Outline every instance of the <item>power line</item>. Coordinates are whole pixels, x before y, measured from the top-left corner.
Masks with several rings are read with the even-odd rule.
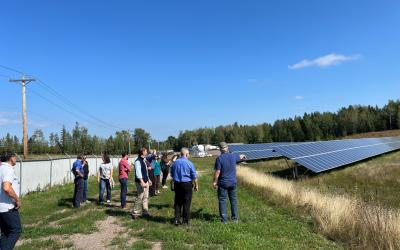
[[[77,117],[83,120],[85,120],[89,122],[93,123],[93,122],[89,120],[81,115],[73,112],[65,108],[65,107],[54,102],[48,98],[35,91],[31,89],[30,90],[31,92],[44,100],[49,103],[64,111],[68,113],[74,117]],[[108,129],[111,129],[101,124],[95,123],[94,121],[94,125]]]
[[[23,75],[25,74],[23,72],[18,70],[4,65],[0,65],[0,67],[4,68],[4,69],[12,71]]]
[[[72,108],[85,115],[84,119],[90,122],[93,122],[100,126],[104,128],[122,130],[124,130],[124,128],[115,125],[102,120],[96,117],[82,109],[77,105],[69,100],[69,99],[58,92],[40,79],[36,78],[40,86],[46,90],[48,92],[54,96],[60,101]],[[32,92],[48,102],[69,113],[75,115],[73,116],[78,116],[77,114],[72,112],[64,107],[55,103],[49,99],[38,93],[32,90]],[[25,74],[21,71],[8,66],[2,65],[0,63],[0,67],[20,74]],[[88,120],[87,118],[89,118],[94,121],[92,121]]]
[[[124,128],[120,127],[104,121],[94,116],[82,109],[74,103],[69,100],[69,99],[58,92],[47,84],[42,81],[43,80],[38,79],[39,85],[45,89],[50,93],[56,97],[58,98],[69,106],[71,106],[92,119],[109,127],[115,129],[119,129],[124,130]]]

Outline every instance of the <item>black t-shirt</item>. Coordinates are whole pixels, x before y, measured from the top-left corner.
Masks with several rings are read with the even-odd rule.
[[[89,167],[87,163],[86,163],[83,168],[84,168],[84,179],[87,180],[88,179],[89,171]]]

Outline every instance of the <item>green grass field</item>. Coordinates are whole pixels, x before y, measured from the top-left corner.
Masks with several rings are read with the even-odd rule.
[[[45,192],[33,193],[23,197],[21,212],[24,232],[17,249],[46,249],[77,248],[76,239],[81,239],[92,248],[99,248],[99,241],[106,239],[100,246],[117,249],[255,249],[329,249],[342,248],[342,245],[333,242],[314,232],[310,218],[299,216],[294,216],[290,211],[269,205],[256,189],[240,186],[238,191],[240,223],[223,225],[218,219],[218,206],[215,191],[211,188],[213,159],[193,159],[200,174],[200,191],[194,194],[192,206],[192,219],[190,227],[176,227],[171,224],[173,217],[173,192],[164,189],[160,195],[150,199],[150,208],[151,218],[132,221],[128,211],[124,211],[119,208],[119,184],[113,192],[113,206],[109,207],[98,206],[93,202],[76,211],[71,208],[71,199],[73,188],[71,184],[60,187],[55,187]],[[89,193],[92,201],[97,200],[98,190],[95,179],[90,179]],[[129,187],[128,205],[132,205],[134,190],[132,181]],[[110,221],[109,224],[100,223]]]
[[[398,195],[400,191],[400,151],[384,155],[353,165],[316,175],[307,175],[303,176],[297,181],[298,185],[317,189],[322,192],[326,193],[343,194],[354,196],[371,203],[377,203],[382,205],[396,208],[400,208],[400,196]],[[286,177],[290,177],[291,173],[288,169],[288,165],[284,159],[278,159],[274,160],[264,161],[250,163],[249,166],[263,173],[270,173]]]

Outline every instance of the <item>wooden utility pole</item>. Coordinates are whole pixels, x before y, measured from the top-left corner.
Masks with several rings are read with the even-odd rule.
[[[10,82],[16,83],[20,83],[22,87],[22,109],[23,129],[23,151],[24,159],[27,159],[28,155],[28,143],[27,126],[26,107],[26,85],[35,80],[34,78],[25,78],[24,74],[21,79],[11,79]]]

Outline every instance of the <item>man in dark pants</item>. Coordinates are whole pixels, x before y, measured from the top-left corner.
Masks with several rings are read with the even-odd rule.
[[[168,157],[166,154],[162,156],[161,161],[162,179],[162,187],[163,189],[167,189],[168,187],[166,185],[166,181],[169,174],[170,164],[171,164],[169,160],[168,161]]]
[[[83,167],[84,171],[83,184],[83,192],[82,203],[89,203],[91,202],[87,200],[88,188],[88,184],[89,168],[88,161],[87,163],[86,157],[84,157],[83,162],[84,163]]]
[[[155,179],[154,170],[151,165],[152,161],[155,160],[156,156],[156,150],[151,150],[149,155],[146,158],[146,162],[148,169],[149,178],[152,184],[149,188],[149,193],[150,197],[156,196],[155,195],[155,190],[156,192],[155,185]]]
[[[192,190],[198,191],[197,173],[194,166],[192,162],[188,160],[189,154],[189,150],[186,148],[181,148],[181,157],[174,162],[171,169],[171,175],[173,179],[173,183],[175,194],[175,202],[174,206],[175,210],[175,216],[174,223],[177,227],[181,222],[181,217],[183,217],[183,223],[189,225],[190,215],[190,210],[192,198]]]
[[[74,162],[71,170],[75,177],[74,182],[75,186],[74,190],[73,203],[73,207],[79,209],[83,194],[83,181],[84,173],[83,162],[84,156],[81,154],[77,156],[77,160]]]
[[[1,186],[0,191],[0,228],[1,232],[0,243],[0,250],[9,250],[13,249],[20,236],[22,232],[19,213],[18,210],[21,204],[18,193],[19,191],[19,183],[18,179],[15,174],[14,167],[16,163],[17,159],[15,154],[10,152],[6,152],[1,156],[0,175],[0,182]]]
[[[218,189],[219,211],[222,223],[227,223],[228,219],[227,212],[227,198],[229,198],[231,205],[231,217],[234,222],[238,222],[237,198],[237,194],[236,192],[237,188],[236,169],[236,164],[241,161],[245,159],[244,155],[229,153],[228,146],[225,142],[221,142],[220,147],[221,155],[216,159],[215,166],[215,170],[213,188]]]

